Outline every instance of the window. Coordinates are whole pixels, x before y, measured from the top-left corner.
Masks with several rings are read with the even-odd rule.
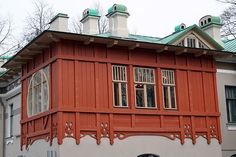
[[[113,71],[113,102],[115,107],[126,107],[128,106],[127,101],[127,76],[126,67],[124,66],[113,65],[112,69]]]
[[[10,106],[9,104],[10,111],[9,112],[10,116],[9,119],[10,117],[9,122],[9,136],[12,137],[13,135],[13,115],[14,117],[13,112],[13,104],[11,104]]]
[[[154,69],[147,68],[143,68],[135,67],[134,70],[134,79],[135,86],[134,84],[135,90],[135,95],[136,99],[135,99],[137,108],[138,107],[145,108],[151,108],[156,107],[155,90],[155,80]]]
[[[49,85],[48,81],[49,77],[49,66],[46,67],[33,74],[29,81],[27,102],[28,104],[28,115],[31,116],[45,111],[48,110],[49,104]]]
[[[199,40],[198,41],[198,47],[201,48],[209,49],[206,45]]]
[[[162,80],[163,96],[164,108],[167,109],[174,109],[178,108],[176,106],[176,99],[175,84],[175,80],[174,71],[172,70],[162,70]]]
[[[187,46],[190,47],[195,48],[196,46],[196,42],[195,44],[196,40],[195,38],[187,38]]]
[[[184,46],[185,44],[184,45],[184,40],[180,41],[182,42],[179,42],[177,46]]]
[[[226,102],[227,108],[228,122],[231,123],[236,123],[236,87],[234,86],[226,86],[225,88]]]

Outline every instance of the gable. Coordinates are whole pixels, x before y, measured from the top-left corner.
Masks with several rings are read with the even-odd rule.
[[[191,25],[193,26],[190,26],[181,31],[177,32],[174,33],[166,37],[161,39],[161,42],[164,44],[174,45],[178,45],[181,41],[190,35],[190,34],[196,37],[196,38],[210,49],[215,50],[223,50],[224,48],[210,36],[208,34],[201,30],[201,28],[196,25]],[[186,43],[184,46],[188,47]],[[200,47],[195,47],[198,48]]]
[[[194,31],[189,31],[188,33],[180,38],[171,44],[174,45],[183,46],[187,47],[202,48],[207,49],[211,49],[215,50],[216,48],[212,44],[207,41],[209,40],[207,40],[201,36],[201,35]]]

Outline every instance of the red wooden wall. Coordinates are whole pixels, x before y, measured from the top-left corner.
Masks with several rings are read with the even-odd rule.
[[[221,143],[220,127],[218,106],[216,90],[215,65],[213,58],[209,56],[194,57],[194,55],[188,54],[177,55],[173,52],[166,52],[158,53],[154,50],[143,49],[139,48],[131,50],[125,47],[117,47],[107,48],[106,45],[98,45],[94,44],[86,45],[82,43],[71,41],[61,41],[51,45],[50,48],[44,50],[44,53],[39,55],[32,61],[22,67],[22,112],[21,145],[29,145],[38,139],[45,139],[51,141],[56,137],[61,145],[64,137],[71,137],[76,139],[78,145],[81,137],[88,135],[95,139],[99,145],[101,138],[109,138],[112,145],[114,138],[123,139],[130,136],[139,135],[159,135],[174,139],[178,138],[183,145],[185,138],[191,138],[194,144],[199,136],[206,138],[209,144],[211,138],[217,138]],[[28,77],[34,73],[34,72],[49,64],[50,66],[50,110],[31,117],[27,117],[27,87]],[[133,69],[134,66],[139,66],[155,68],[156,82],[156,88],[157,109],[140,109],[135,108]],[[119,64],[127,66],[128,76],[128,108],[113,108],[112,92],[112,64]],[[167,110],[163,109],[161,78],[161,69],[175,69],[176,80],[177,110]]]

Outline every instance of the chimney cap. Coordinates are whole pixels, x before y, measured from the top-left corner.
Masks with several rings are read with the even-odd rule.
[[[183,30],[187,27],[186,26],[184,23],[180,23],[182,24],[175,26],[175,32],[178,32]]]
[[[50,24],[58,18],[60,17],[65,18],[69,18],[68,15],[69,14],[62,13],[58,13],[57,15],[53,17],[49,23]]]
[[[89,16],[96,17],[100,17],[98,13],[98,10],[89,8],[88,8],[84,10],[82,16],[83,18],[79,21],[82,22]]]
[[[210,25],[215,25],[222,26],[223,24],[222,25],[220,17],[217,16],[207,15],[203,17],[199,20],[199,26],[202,28],[204,28]]]
[[[119,13],[123,13],[127,15],[129,15],[128,11],[126,6],[122,4],[114,4],[113,6],[108,9],[108,14],[105,16],[110,16],[115,13],[118,12]]]

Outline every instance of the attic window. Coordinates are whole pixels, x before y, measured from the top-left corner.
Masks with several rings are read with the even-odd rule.
[[[196,39],[194,38],[187,38],[187,47],[197,48],[196,47]]]
[[[202,27],[204,23],[202,22],[204,21],[201,21],[201,25]]]
[[[211,18],[208,18],[208,23],[212,22],[211,21]]]

